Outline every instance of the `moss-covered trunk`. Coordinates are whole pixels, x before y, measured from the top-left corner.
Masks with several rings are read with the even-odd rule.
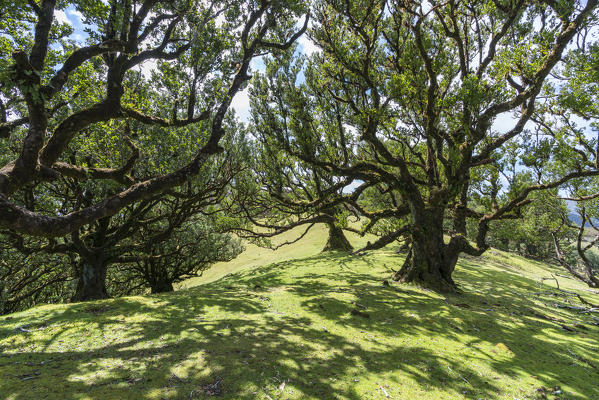
[[[160,279],[153,281],[151,285],[151,293],[155,294],[157,293],[161,293],[170,292],[174,291],[174,288],[172,284],[173,283],[168,280],[163,279]]]
[[[100,258],[96,258],[94,259],[83,259],[78,269],[78,278],[76,290],[72,300],[74,302],[88,301],[109,298],[106,287],[106,280],[107,264]]]
[[[329,234],[327,242],[322,252],[331,251],[352,251],[353,247],[347,239],[344,233],[344,231],[333,223],[328,224]]]
[[[144,277],[153,294],[160,293],[170,292],[174,291],[173,283],[173,279],[169,272],[168,263],[165,259],[153,258],[151,257],[144,261]]]
[[[420,286],[431,289],[437,292],[457,292],[457,286],[451,277],[459,256],[457,252],[450,253],[448,246],[444,243],[443,232],[443,217],[435,212],[428,212],[416,219],[410,240],[410,247],[402,268],[394,274],[394,280],[406,283],[414,283]]]

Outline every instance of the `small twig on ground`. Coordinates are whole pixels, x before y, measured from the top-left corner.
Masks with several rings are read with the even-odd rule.
[[[589,302],[583,298],[578,294],[575,294],[580,301],[580,302],[593,308],[599,308],[599,305],[594,304]]]
[[[390,398],[389,394],[387,392],[383,386],[380,386],[381,391],[382,391],[386,398]]]
[[[559,283],[556,277],[552,274],[553,275],[551,275],[554,280],[555,280],[556,284],[558,290],[560,290]]]
[[[557,295],[561,295],[568,298],[568,295],[577,297],[580,302],[585,305],[589,306],[593,308],[599,308],[599,305],[591,303],[585,299],[579,294],[575,292],[566,290],[560,288],[557,279],[552,275],[553,279],[555,279],[557,286],[557,292],[553,291],[542,291],[534,294],[538,296],[544,294]],[[544,280],[549,278],[541,278]]]
[[[598,367],[589,360],[573,352],[569,349],[566,350],[571,354],[573,358],[593,368],[593,369],[597,369]]]

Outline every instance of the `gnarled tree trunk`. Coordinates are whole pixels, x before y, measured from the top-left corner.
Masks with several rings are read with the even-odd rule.
[[[143,262],[145,280],[150,287],[152,294],[170,292],[174,291],[173,280],[169,275],[167,263],[162,260],[150,258]]]
[[[109,298],[106,287],[106,280],[107,264],[100,258],[95,258],[93,259],[83,259],[78,269],[78,280],[75,293],[71,300],[74,302],[88,301]]]
[[[445,244],[443,236],[443,218],[436,213],[431,212],[416,218],[410,241],[410,247],[402,268],[394,274],[393,279],[404,283],[413,283],[423,287],[431,289],[437,292],[458,292],[457,286],[451,277],[458,259],[459,252],[455,251],[450,251],[450,247]]]
[[[353,246],[349,242],[346,237],[342,229],[332,223],[328,224],[329,232],[329,236],[326,244],[322,252],[331,251],[353,251]]]
[[[150,287],[151,285],[151,293],[153,294],[169,292],[175,291],[171,281],[166,279],[157,279],[153,281],[152,281]]]

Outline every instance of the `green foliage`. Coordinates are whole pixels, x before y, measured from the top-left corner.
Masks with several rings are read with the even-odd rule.
[[[150,225],[136,234],[133,239],[146,244],[138,251],[126,252],[124,258],[132,261],[128,263],[118,263],[113,266],[109,278],[108,289],[113,296],[148,293],[148,289],[153,293],[167,292],[174,290],[174,285],[192,277],[201,275],[203,271],[211,267],[214,263],[230,261],[239,255],[244,249],[240,239],[225,233],[233,227],[230,220],[214,213],[210,215],[193,217],[170,234],[167,240],[161,241],[152,241],[152,236],[158,227]]]
[[[70,297],[73,287],[72,271],[68,268],[71,260],[65,254],[44,252],[44,244],[33,239],[22,242],[19,239],[6,234],[1,234],[0,242],[0,315],[21,311],[40,304],[49,303],[61,303]]]
[[[327,136],[331,129],[345,129],[340,125],[339,114],[324,118],[314,118],[321,106],[310,94],[304,84],[296,86],[304,66],[304,57],[297,57],[289,52],[264,59],[265,71],[254,76],[250,92],[251,110],[251,122],[247,130],[254,138],[251,157],[247,162],[248,167],[242,181],[236,182],[238,204],[262,231],[250,233],[258,242],[270,247],[269,237],[299,225],[307,225],[309,230],[317,222],[326,222],[332,230],[339,228],[347,228],[350,209],[339,202],[344,190],[353,181],[338,178],[326,168],[310,164],[286,151],[285,142],[290,141],[308,155],[326,157],[330,154],[330,141]],[[344,234],[337,230],[341,238]]]
[[[565,201],[558,199],[556,193],[538,193],[531,197],[532,203],[525,207],[520,218],[495,222],[491,227],[489,234],[489,244],[498,249],[517,252],[522,255],[551,262],[555,257],[555,252],[552,233],[556,233],[557,240],[572,240],[575,236],[575,230],[564,225],[564,217],[568,219],[568,210]]]

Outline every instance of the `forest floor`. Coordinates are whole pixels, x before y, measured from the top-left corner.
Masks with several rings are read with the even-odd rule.
[[[587,308],[576,298],[557,294],[555,277],[561,289],[579,293],[587,301],[599,304],[599,295],[586,289],[584,285],[561,275],[560,268],[494,250],[479,258],[462,258],[454,275],[465,294],[446,296],[406,285],[382,283],[404,259],[390,248],[355,257],[342,253],[319,254],[326,237],[321,228],[295,244],[275,252],[251,246],[235,261],[215,266],[201,277],[188,281],[182,289],[170,294],[122,298],[88,303],[40,306],[27,311],[0,317],[0,399],[195,399],[200,398],[247,399],[568,399],[599,399],[599,313],[584,313],[576,308]]]

